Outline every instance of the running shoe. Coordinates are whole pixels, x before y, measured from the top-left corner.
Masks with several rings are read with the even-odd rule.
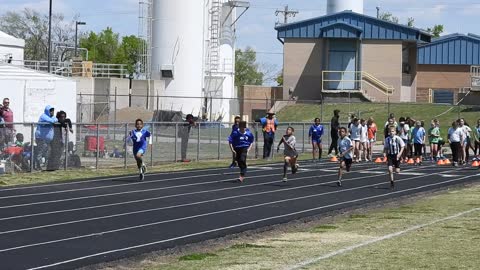
[[[296,174],[298,170],[299,166],[298,164],[295,164],[293,168],[292,166],[292,174]]]
[[[229,167],[230,169],[234,169],[236,165],[236,163],[234,162],[232,162]]]
[[[143,181],[145,176],[143,172],[143,165],[142,168],[139,169],[139,181]]]
[[[147,173],[147,168],[145,164],[143,164],[141,168],[142,169],[142,173],[144,174]]]
[[[282,180],[283,182],[287,182],[287,175],[284,175]]]
[[[244,179],[243,175],[242,177],[241,175],[238,179],[239,182],[242,183],[243,183]]]
[[[339,178],[337,181],[337,185],[338,187],[342,187],[342,182]]]

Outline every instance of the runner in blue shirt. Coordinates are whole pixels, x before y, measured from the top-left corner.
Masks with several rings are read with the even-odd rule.
[[[414,153],[415,163],[419,165],[422,164],[422,153],[423,147],[425,143],[425,139],[426,133],[425,129],[421,126],[421,121],[416,121],[415,127],[412,132],[412,136],[414,144]]]
[[[237,130],[239,129],[239,124],[241,120],[240,116],[236,116],[234,119],[234,124],[232,126],[232,133]],[[237,165],[236,158],[234,154],[232,152],[232,162],[230,166],[228,167],[231,169],[235,168]]]
[[[242,120],[239,124],[239,129],[232,132],[228,139],[230,148],[233,154],[235,155],[236,161],[240,169],[240,175],[238,179],[241,182],[243,182],[247,171],[247,165],[246,161],[247,159],[247,155],[253,144],[254,140],[254,135],[250,131],[250,130],[246,128],[246,122]]]
[[[146,153],[147,149],[147,138],[152,137],[149,131],[143,128],[144,124],[142,119],[137,119],[135,122],[136,129],[130,132],[130,138],[133,143],[133,152],[135,160],[136,160],[140,175],[139,180],[142,181],[144,180],[144,176],[146,172],[146,166],[143,162],[143,157]]]
[[[309,132],[309,138],[311,139],[312,145],[312,157],[315,162],[315,152],[318,151],[318,160],[321,160],[322,154],[322,143],[321,138],[323,135],[324,131],[324,127],[320,124],[320,120],[319,118],[315,118],[314,120],[314,124],[310,127]]]

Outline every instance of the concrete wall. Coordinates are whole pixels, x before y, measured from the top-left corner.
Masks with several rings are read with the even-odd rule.
[[[263,111],[263,115],[264,114],[271,109],[275,102],[275,100],[283,100],[283,88],[281,87],[250,86],[247,85],[239,88],[238,97],[239,95],[240,109],[240,113],[243,119],[247,121],[254,121],[254,115],[251,113],[254,111]]]
[[[470,87],[470,66],[466,65],[418,65],[417,70],[417,85],[416,102],[428,102],[429,96],[429,89],[436,90],[449,90],[454,92],[454,102],[457,102],[457,95],[460,88]]]
[[[402,75],[402,41],[390,41],[368,40],[362,42],[361,63],[361,70],[367,72],[388,85],[392,85],[396,90],[389,100],[392,102],[399,102],[401,97]],[[372,87],[363,87],[367,90],[367,95],[375,98],[375,101],[386,101],[386,96],[379,91]]]
[[[284,46],[284,80],[283,93],[286,98],[288,97],[289,90],[293,90],[293,96],[296,96],[300,99],[313,99],[320,100],[321,98],[322,69],[324,60],[326,60],[321,58],[324,54],[325,42],[321,39],[286,39]]]
[[[74,80],[76,81],[77,93],[77,112],[76,121],[79,123],[88,123],[93,121],[94,117],[94,90],[95,82],[94,78],[75,77]]]

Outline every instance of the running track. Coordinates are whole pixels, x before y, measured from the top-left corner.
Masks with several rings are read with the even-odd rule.
[[[367,164],[354,164],[351,173],[344,177],[342,189],[336,186],[336,163],[303,163],[299,172],[286,183],[281,182],[282,164],[264,165],[250,168],[248,177],[243,184],[235,182],[237,170],[216,169],[154,174],[147,175],[144,182],[136,182],[137,176],[128,176],[97,179],[78,182],[0,189],[0,268],[9,270],[22,269],[72,269],[93,264],[125,258],[149,252],[228,235],[331,211],[434,189],[444,186],[480,180],[480,171],[472,168],[439,167],[432,164],[426,164],[420,167],[405,167],[403,173],[397,176],[396,190],[389,190],[385,165]]]

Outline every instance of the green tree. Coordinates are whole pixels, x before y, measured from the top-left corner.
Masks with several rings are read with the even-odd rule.
[[[263,84],[264,74],[259,70],[259,66],[256,60],[256,54],[255,50],[248,46],[244,51],[237,49],[235,53],[235,86],[254,85],[259,85]]]
[[[284,80],[283,74],[283,70],[281,70],[278,74],[276,78],[277,85],[279,86],[283,86]]]
[[[415,27],[414,26],[415,19],[413,17],[409,17],[407,22],[407,26],[411,27]]]
[[[47,60],[48,42],[48,16],[37,11],[27,8],[20,12],[9,11],[0,16],[0,30],[8,34],[25,40],[24,57],[27,60]],[[52,16],[52,60],[64,61],[68,56],[72,54],[72,50],[56,45],[73,45],[75,37],[75,21],[77,18],[67,22],[62,14],[55,12]]]
[[[434,25],[433,28],[427,28],[427,32],[428,32],[434,36],[435,37],[440,37],[440,36],[444,31],[444,26],[442,25]]]
[[[379,15],[379,19],[386,21],[395,23],[399,23],[399,21],[398,17],[394,16],[392,13],[388,12],[383,12]]]
[[[129,73],[135,72],[135,64],[139,61],[140,57],[140,49],[143,45],[143,40],[133,35],[129,36],[122,37],[122,42],[120,46],[117,50],[114,58],[114,62],[118,64],[126,64],[128,69]]]

